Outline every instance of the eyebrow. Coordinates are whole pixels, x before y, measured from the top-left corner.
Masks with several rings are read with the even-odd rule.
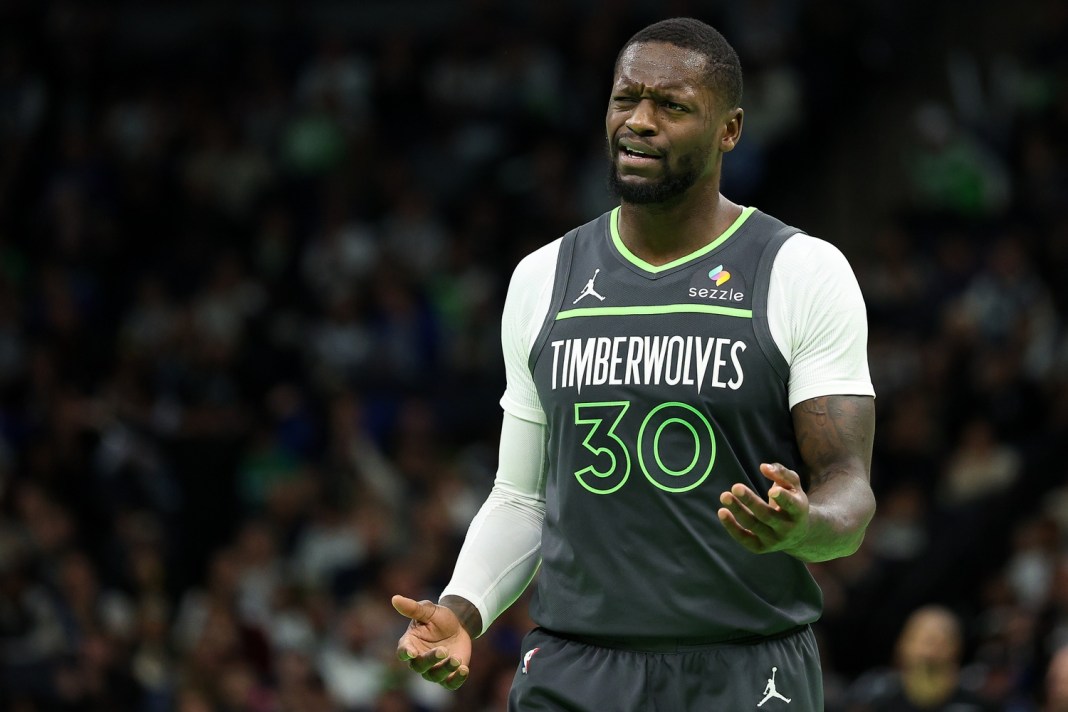
[[[646,89],[653,94],[663,94],[667,92],[674,92],[687,95],[697,94],[696,88],[691,85],[675,82],[671,82],[653,87],[646,85]],[[633,88],[641,83],[620,76],[615,83],[614,87],[624,89]]]

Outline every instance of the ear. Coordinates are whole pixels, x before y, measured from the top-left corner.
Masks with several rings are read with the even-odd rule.
[[[734,149],[741,137],[744,111],[740,108],[735,108],[726,113],[722,127],[722,132],[720,140],[720,152],[727,153]]]

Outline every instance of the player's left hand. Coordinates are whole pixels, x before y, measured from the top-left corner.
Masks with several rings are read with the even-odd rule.
[[[808,528],[809,518],[809,500],[801,485],[800,475],[778,463],[760,465],[761,474],[773,482],[766,502],[746,484],[737,483],[719,496],[723,507],[718,510],[718,516],[728,533],[745,548],[755,553],[765,553],[790,550],[803,541]]]

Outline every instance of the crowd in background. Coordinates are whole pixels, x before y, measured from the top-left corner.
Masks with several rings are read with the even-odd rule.
[[[433,599],[447,580],[467,525],[493,481],[503,384],[498,321],[510,271],[524,254],[614,205],[605,187],[603,115],[615,52],[635,30],[670,13],[698,16],[720,28],[739,51],[746,74],[744,140],[725,161],[724,193],[836,243],[851,260],[866,297],[878,420],[872,479],[880,507],[860,553],[812,567],[827,601],[819,628],[831,712],[899,709],[886,700],[912,693],[910,670],[950,670],[953,684],[998,709],[1026,712],[1068,710],[1068,617],[1068,168],[1068,6],[1057,0],[998,3],[766,0],[731,3],[425,2],[305,3],[191,4],[12,0],[0,6],[0,709],[16,712],[501,712],[528,620],[523,598],[476,645],[471,680],[455,694],[423,682],[394,660],[403,620],[388,605],[392,593]],[[933,606],[936,644],[924,649],[905,622]]]

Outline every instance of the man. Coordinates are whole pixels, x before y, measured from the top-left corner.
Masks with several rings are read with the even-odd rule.
[[[927,605],[916,610],[908,618],[898,638],[896,648],[896,670],[888,673],[875,673],[862,676],[855,685],[855,703],[850,709],[859,712],[987,712],[993,708],[976,694],[961,687],[960,677],[964,640],[959,620],[953,612],[943,606]]]
[[[734,148],[742,132],[741,73],[736,54],[717,31],[694,19],[673,19],[651,25],[628,40],[617,59],[606,121],[612,180],[622,206],[527,256],[514,271],[501,330],[507,371],[499,472],[492,493],[470,527],[451,581],[437,604],[395,596],[393,606],[412,621],[398,644],[398,657],[425,678],[454,689],[468,677],[472,640],[520,595],[541,565],[531,612],[538,627],[527,636],[509,700],[510,711],[730,710],[757,707],[773,677],[776,692],[761,709],[822,710],[821,672],[810,624],[820,616],[821,595],[803,563],[849,555],[858,547],[875,507],[868,479],[874,424],[873,392],[867,370],[865,309],[855,278],[839,251],[750,207],[737,206],[719,193],[722,156]]]

